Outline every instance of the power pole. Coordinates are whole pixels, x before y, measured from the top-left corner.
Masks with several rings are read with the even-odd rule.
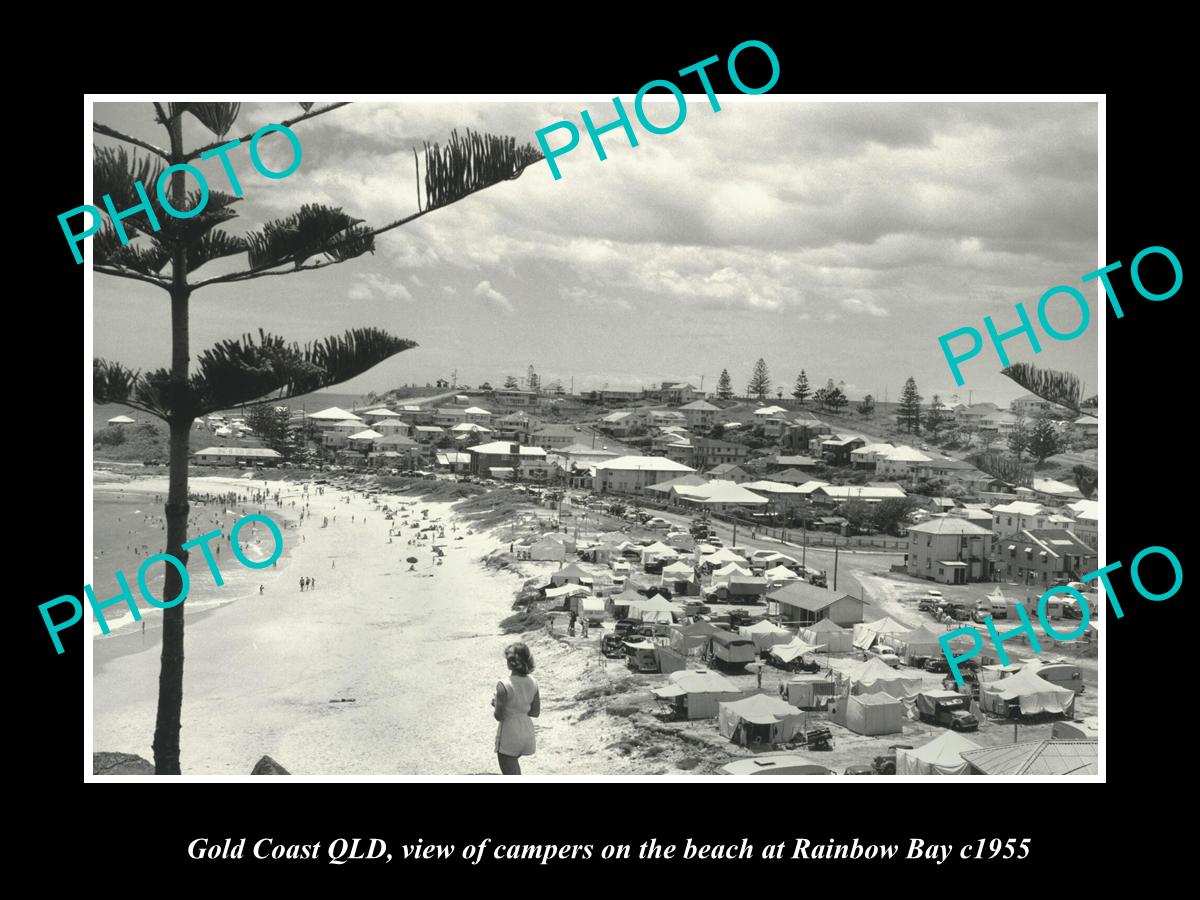
[[[833,590],[836,591],[837,589],[838,561],[839,546],[835,541],[835,556],[834,573]]]

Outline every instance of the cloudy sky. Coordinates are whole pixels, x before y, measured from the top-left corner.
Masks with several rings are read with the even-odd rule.
[[[906,377],[914,375],[922,393],[1005,402],[1022,392],[1004,378],[991,348],[964,366],[965,385],[958,389],[937,344],[938,335],[993,315],[1002,330],[1017,324],[1014,304],[1023,300],[1032,318],[1042,292],[1097,268],[1097,130],[1095,104],[820,104],[761,97],[722,98],[719,113],[699,94],[678,131],[660,137],[638,129],[639,147],[631,148],[619,129],[602,136],[609,158],[600,162],[583,133],[580,146],[558,160],[564,178],[555,182],[545,162],[506,182],[381,236],[375,254],[319,272],[204,289],[191,302],[192,355],[213,343],[260,327],[302,342],[360,326],[379,326],[421,344],[337,390],[362,392],[457,375],[461,384],[497,383],[534,365],[541,377],[584,389],[687,380],[711,390],[723,367],[742,390],[757,357],[765,358],[774,382],[789,390],[802,367],[813,384],[844,380],[853,396],[868,392],[895,399]],[[597,125],[611,120],[612,103],[375,103],[356,104],[295,126],[304,150],[299,170],[274,182],[254,172],[244,145],[231,156],[246,193],[230,231],[243,231],[311,202],[334,204],[376,226],[416,211],[413,148],[469,127],[536,143],[535,130],[588,109]],[[139,368],[169,364],[166,293],[130,280],[96,277],[95,353]],[[1090,394],[1097,386],[1096,317],[1084,336],[1065,344],[1043,338],[1043,352],[1035,356],[1024,339],[1009,341],[1011,358],[1078,373]],[[148,102],[95,105],[95,120],[161,144],[166,140]],[[295,103],[247,103],[230,136],[297,115]],[[282,169],[291,157],[286,140],[277,134],[261,144],[266,165]],[[1073,330],[1079,315],[1064,303],[1049,316],[1061,332]],[[187,116],[186,145],[208,144],[215,138]],[[245,267],[242,258],[202,267],[197,278]],[[676,107],[647,103],[651,121],[668,123]],[[215,160],[200,165],[216,190],[227,184]]]

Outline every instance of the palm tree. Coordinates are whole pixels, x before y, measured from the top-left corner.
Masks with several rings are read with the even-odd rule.
[[[239,198],[213,190],[200,213],[181,219],[168,214],[156,196],[150,202],[161,228],[152,231],[144,211],[123,221],[125,232],[146,238],[140,246],[125,242],[108,219],[94,238],[94,272],[158,286],[171,297],[171,367],[142,373],[100,358],[94,361],[94,402],[124,404],[162,418],[169,427],[169,489],[166,503],[167,553],[187,564],[186,540],[189,431],[194,418],[277,393],[279,399],[302,395],[358,376],[393,355],[417,345],[376,328],[356,329],[303,346],[266,333],[222,342],[199,355],[197,372],[189,373],[189,300],[194,292],[206,287],[326,268],[374,251],[375,237],[501,181],[514,179],[542,156],[528,144],[518,147],[514,139],[468,132],[463,139],[454,131],[447,146],[425,144],[425,204],[417,187],[418,211],[374,230],[339,209],[313,204],[241,238],[216,227],[237,216],[232,207]],[[187,163],[223,145],[240,112],[240,103],[154,103],[155,119],[167,131],[166,149],[96,122],[95,132],[150,152],[148,157],[131,157],[124,148],[97,150],[94,163],[95,198],[110,195],[116,209],[128,210],[140,202],[139,185],[156,185],[165,168]],[[156,774],[179,774],[184,648],[183,602],[164,609],[158,704],[153,748]],[[187,212],[202,205],[201,193],[187,191],[182,168],[170,173],[170,207]],[[211,260],[247,253],[248,268],[192,282],[188,277]],[[190,150],[183,147],[183,115],[188,112],[219,140]],[[163,604],[179,599],[183,583],[175,566],[166,566]],[[303,114],[281,123],[287,127],[347,105],[302,103]],[[254,131],[239,138],[249,142]],[[161,274],[169,262],[170,276]]]

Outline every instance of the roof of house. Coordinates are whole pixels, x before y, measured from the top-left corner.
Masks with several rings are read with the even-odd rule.
[[[680,406],[678,410],[705,411],[719,412],[720,408],[704,400],[696,400],[687,404]]]
[[[491,433],[492,429],[486,427],[475,423],[464,422],[456,425],[451,428],[451,432],[466,433]]]
[[[962,460],[944,457],[940,458],[934,458],[930,459],[929,464],[930,468],[946,470],[972,470],[976,468],[969,462]]]
[[[817,486],[814,492],[819,492],[830,498],[846,501],[858,499],[865,500],[899,499],[907,496],[903,489],[897,488],[887,488],[853,485],[830,485],[826,484]]]
[[[908,533],[923,533],[945,535],[992,535],[991,530],[971,522],[964,517],[956,516],[944,516],[940,517],[934,517],[923,523],[909,526]]]
[[[382,407],[381,408],[373,409],[364,412],[363,415],[394,417],[400,414]]]
[[[341,420],[359,420],[360,417],[346,410],[336,407],[332,407],[307,415],[309,419],[336,421]]]
[[[699,475],[692,473],[647,486],[646,490],[664,493],[669,492],[675,485],[692,486],[701,485],[707,483],[707,480]]]
[[[407,424],[396,418],[389,418],[382,421],[375,423],[372,427],[376,429],[383,427],[407,427]]]
[[[774,480],[802,484],[809,482],[812,475],[794,468],[790,468],[773,475]]]
[[[616,471],[642,471],[675,472],[686,473],[695,471],[694,469],[681,463],[663,457],[628,455],[600,463],[596,467],[598,471],[602,469]]]
[[[801,487],[797,485],[787,483],[768,480],[759,480],[742,484],[743,488],[762,493],[775,494],[803,494],[805,493]]]
[[[798,455],[783,455],[781,454],[774,457],[773,462],[777,465],[782,465],[791,467],[798,466],[812,466],[817,465],[821,461],[808,456]]]
[[[1037,545],[1050,555],[1057,557],[1063,555],[1071,555],[1094,556],[1096,551],[1077,537],[1074,533],[1065,529],[1029,529],[1020,531],[1020,535],[1009,539],[1021,543]]]
[[[744,474],[748,474],[740,466],[734,463],[723,463],[715,466],[708,471],[707,475],[717,478],[737,472]]]
[[[816,586],[804,581],[796,581],[769,593],[767,598],[812,612],[817,612],[826,608],[843,599],[849,599],[861,605],[861,601],[848,595]]]
[[[1074,486],[1052,479],[1045,479],[1033,478],[1032,489],[1036,492],[1057,496],[1071,496],[1080,497],[1081,495],[1078,489]]]
[[[349,436],[349,440],[374,440],[385,437],[384,435],[378,432],[368,428],[368,429],[358,432]]]
[[[512,443],[507,441],[496,441],[467,448],[469,452],[484,455],[502,455],[507,456],[512,455]],[[540,447],[518,446],[518,456],[538,456],[542,457],[546,456],[546,451]]]
[[[1009,503],[996,506],[992,508],[992,513],[1019,515],[1027,515],[1034,516],[1043,514],[1045,511],[1045,507],[1039,503],[1027,501],[1013,501]]]
[[[930,457],[910,446],[904,445],[894,447],[890,452],[881,453],[881,457],[887,461],[902,462],[910,461],[913,462],[926,462],[932,460]]]
[[[895,449],[893,445],[889,443],[869,443],[852,451],[852,456],[865,456],[872,453],[886,453]]]
[[[414,427],[417,432],[424,432],[431,433],[433,432],[444,433],[444,429],[438,426],[424,425],[419,425]]]
[[[853,435],[834,435],[829,438],[822,441],[822,446],[843,447],[857,441],[867,442],[864,437]]]
[[[1085,499],[1069,504],[1065,507],[1073,512],[1076,520],[1081,520],[1098,522],[1100,513],[1100,505],[1098,501]]]
[[[760,408],[754,411],[754,416],[766,417],[770,416],[785,415],[787,414],[788,410],[779,406],[772,405]]]
[[[1043,740],[1021,742],[961,752],[962,758],[986,775],[1098,775],[1098,742],[1094,740]]]
[[[229,457],[274,458],[280,458],[282,454],[269,448],[253,447],[210,447],[196,451],[196,455],[207,455]]]
[[[463,412],[469,415],[484,415],[491,416],[492,412],[476,406],[472,406],[465,409]]]
[[[706,504],[762,505],[769,501],[731,481],[713,480],[701,485],[676,485],[673,490],[678,495],[691,501]]]

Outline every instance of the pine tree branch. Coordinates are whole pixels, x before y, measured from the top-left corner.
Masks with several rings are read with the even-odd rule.
[[[349,101],[334,103],[318,109],[313,109],[299,116],[286,120],[278,124],[288,127],[301,121],[310,119],[336,109],[349,105]],[[183,161],[189,161],[198,157],[203,153],[221,146],[234,139],[226,138],[192,150],[184,154]],[[251,132],[235,139],[240,141],[249,141],[256,132]]]
[[[94,265],[93,272],[140,281],[165,288],[169,288],[170,280],[164,277],[156,277],[144,274],[128,269],[117,267]]]
[[[151,152],[169,162],[169,152],[146,141],[133,137],[101,123],[93,122],[93,131],[135,145]]]

